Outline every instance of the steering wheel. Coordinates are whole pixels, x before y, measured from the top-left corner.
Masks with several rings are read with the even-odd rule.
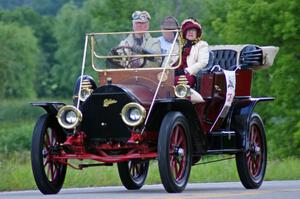
[[[122,57],[107,58],[107,64],[112,68],[141,68],[146,64],[146,60],[145,57],[129,57],[136,54],[132,47],[128,46],[117,46],[119,47],[112,48],[109,54],[112,55],[124,56]]]

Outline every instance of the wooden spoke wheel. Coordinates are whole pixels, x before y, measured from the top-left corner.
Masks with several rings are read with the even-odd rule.
[[[192,160],[191,139],[187,120],[181,113],[177,112],[169,112],[164,118],[159,132],[158,145],[158,161],[160,174],[162,182],[167,192],[182,192],[187,184],[190,172]]]
[[[61,162],[51,159],[51,156],[59,145],[63,139],[58,135],[59,128],[55,118],[52,118],[48,115],[42,115],[37,122],[33,132],[31,154],[31,159],[32,169],[35,181],[40,191],[44,194],[55,194],[59,192],[64,182],[66,171],[66,162]]]
[[[261,119],[257,113],[253,113],[250,120],[249,127],[249,131],[247,137],[249,144],[249,149],[244,152],[236,154],[236,162],[239,175],[241,181],[245,188],[250,189],[255,189],[260,187],[263,181],[265,173],[267,161],[267,146],[265,132],[263,123]]]
[[[129,190],[134,190],[139,189],[143,186],[147,176],[149,165],[149,160],[141,161],[143,160],[134,160],[130,161],[122,162],[118,163],[118,169],[119,175],[123,185]]]

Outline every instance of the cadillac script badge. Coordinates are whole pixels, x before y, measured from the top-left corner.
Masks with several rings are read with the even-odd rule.
[[[118,103],[117,102],[117,100],[113,99],[104,99],[103,103],[103,107],[107,107],[111,105],[112,104]]]

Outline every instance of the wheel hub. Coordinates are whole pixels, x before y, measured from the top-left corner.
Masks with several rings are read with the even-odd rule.
[[[254,143],[255,144],[252,144],[250,148],[251,152],[256,154],[260,153],[261,149],[258,145]]]
[[[184,149],[180,147],[178,147],[176,146],[174,151],[174,155],[177,160],[180,161],[183,159],[184,153]]]
[[[47,149],[43,149],[42,152],[42,154],[44,158],[47,157],[48,153],[48,150]]]
[[[261,156],[261,147],[259,147],[256,143],[252,143],[254,144],[251,144],[250,151],[251,155],[255,160],[260,154]]]

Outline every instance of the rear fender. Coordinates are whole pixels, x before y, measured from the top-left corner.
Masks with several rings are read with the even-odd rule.
[[[166,100],[157,100],[155,103],[148,122],[146,126],[147,129],[151,131],[156,131],[158,132],[161,125],[163,119],[166,114],[171,111],[177,111],[182,113],[187,119],[188,120],[191,134],[193,143],[193,151],[196,153],[202,153],[207,149],[206,145],[207,141],[205,136],[201,128],[200,122],[198,118],[197,112],[195,110],[194,105],[189,101],[191,100],[181,99],[168,99]]]
[[[233,110],[231,115],[229,116],[228,121],[229,121],[227,127],[228,129],[233,130],[238,133],[240,141],[240,143],[238,143],[238,147],[239,147],[243,149],[243,151],[247,151],[249,148],[249,139],[247,139],[249,134],[249,124],[251,116],[255,107],[258,102],[269,101],[271,101],[275,99],[271,97],[264,97],[262,98],[251,98],[239,100],[234,104]]]

